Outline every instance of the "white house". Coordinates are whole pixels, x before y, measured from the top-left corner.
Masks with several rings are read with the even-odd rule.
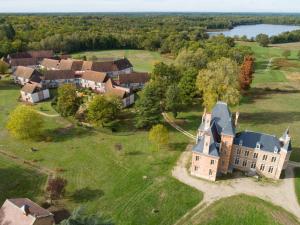
[[[42,81],[41,82],[44,87],[51,88],[56,88],[64,84],[68,83],[79,84],[80,80],[80,79],[76,77],[75,72],[70,70],[47,70],[42,77]]]
[[[24,101],[32,103],[36,103],[44,100],[50,98],[50,94],[48,89],[46,89],[42,88],[40,84],[36,83],[33,83],[29,82],[24,85],[20,92],[21,92],[21,99]]]
[[[105,91],[105,82],[106,82],[108,77],[106,74],[106,73],[91,71],[85,71],[82,75],[80,81],[80,86],[84,88],[90,88],[93,90],[97,92],[104,93]]]
[[[40,65],[41,68],[49,70],[58,70],[58,68],[60,61],[58,60],[45,58],[45,60],[44,58]]]
[[[133,90],[137,90],[142,89],[145,85],[150,79],[150,75],[148,73],[138,72],[131,72],[133,73],[125,74],[121,74],[115,77],[114,80],[119,86],[132,89]]]

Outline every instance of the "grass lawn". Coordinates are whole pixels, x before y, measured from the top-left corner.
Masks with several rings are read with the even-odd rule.
[[[24,159],[36,161],[38,165],[59,171],[61,176],[65,177],[68,181],[66,196],[62,203],[70,210],[80,205],[84,205],[89,213],[102,213],[106,216],[112,218],[115,223],[124,225],[139,224],[157,224],[165,225],[172,224],[202,200],[203,194],[183,184],[171,177],[171,170],[180,154],[184,150],[188,140],[179,133],[170,128],[170,135],[171,139],[170,148],[158,151],[148,140],[148,133],[144,131],[136,131],[128,125],[123,126],[123,132],[114,133],[108,132],[101,132],[71,125],[69,121],[60,117],[45,117],[45,133],[53,140],[49,142],[38,142],[17,140],[9,136],[8,132],[4,128],[9,112],[18,104],[16,100],[19,94],[19,89],[6,80],[0,80],[0,137],[1,149],[14,154]],[[7,189],[3,198],[16,196]],[[2,180],[3,187],[9,187],[11,180]],[[41,107],[47,111],[49,102],[44,102]],[[12,179],[23,181],[23,176],[19,177],[15,174]],[[115,144],[121,144],[123,150],[117,150]],[[41,194],[33,189],[31,196]],[[39,150],[36,152],[30,152],[31,146]],[[29,176],[27,181],[36,185],[34,181]],[[34,176],[38,179],[45,179]]]
[[[75,54],[73,54],[73,58],[79,55],[83,56],[84,54],[89,60],[89,57],[94,56],[98,57],[99,58],[109,58],[111,57],[116,58],[127,57],[133,65],[135,71],[147,72],[151,72],[155,63],[160,62],[171,63],[173,60],[167,57],[163,56],[157,52],[148,51],[144,50],[110,50],[106,51],[98,51],[82,52]]]
[[[186,224],[193,225],[242,225],[274,225],[299,224],[292,214],[289,213],[282,208],[272,205],[272,204],[257,198],[244,195],[239,195],[219,200],[207,208],[199,215],[194,218]]]
[[[294,173],[295,171],[295,187],[298,200],[298,201],[300,205],[300,168],[295,168]]]
[[[34,171],[23,166],[18,165],[9,159],[0,156],[0,175],[1,179],[0,186],[0,204],[2,205],[6,198],[17,198],[24,197],[32,199],[36,201],[42,201],[43,190],[47,177],[46,175],[39,174]]]

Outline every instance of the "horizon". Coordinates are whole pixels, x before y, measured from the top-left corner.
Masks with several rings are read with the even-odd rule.
[[[178,0],[84,0],[55,0],[49,1],[29,0],[25,1],[21,0],[0,0],[1,6],[0,13],[283,13],[300,13],[300,4],[295,0],[287,0],[283,1],[273,0],[245,0],[241,3],[233,0],[212,0],[208,1],[202,0],[188,0],[184,1]]]

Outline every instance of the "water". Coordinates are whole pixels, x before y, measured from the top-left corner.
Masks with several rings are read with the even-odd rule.
[[[256,25],[246,25],[238,26],[230,30],[215,32],[208,32],[208,34],[212,36],[214,35],[223,34],[230,37],[238,36],[240,37],[245,35],[248,38],[254,38],[259,34],[264,33],[262,34],[267,34],[268,36],[272,36],[277,35],[284,32],[296,30],[300,29],[300,26],[288,25],[279,25],[263,24],[260,24]]]

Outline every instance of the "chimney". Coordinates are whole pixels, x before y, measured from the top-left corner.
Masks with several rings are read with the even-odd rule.
[[[238,123],[239,116],[239,112],[236,112],[235,121],[235,127],[237,127]]]
[[[204,123],[204,129],[206,130],[210,128],[211,121],[212,115],[211,113],[206,113],[204,119],[205,120]]]
[[[29,207],[28,205],[23,205],[21,208],[22,211],[24,215],[28,216],[29,212],[30,214]]]
[[[203,153],[207,155],[209,155],[210,140],[211,139],[210,135],[209,135],[205,133],[204,138],[204,142]]]

